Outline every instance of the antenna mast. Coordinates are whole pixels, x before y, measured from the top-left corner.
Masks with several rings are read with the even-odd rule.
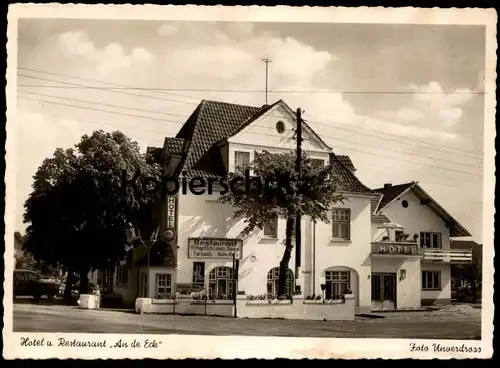
[[[265,58],[261,60],[266,64],[266,70],[265,87],[265,100],[266,106],[268,103],[268,65],[271,61],[272,62],[269,58]]]

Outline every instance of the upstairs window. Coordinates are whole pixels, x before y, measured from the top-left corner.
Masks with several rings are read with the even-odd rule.
[[[324,160],[320,159],[310,159],[311,163],[311,165],[315,170],[319,170],[324,168]]]
[[[247,152],[236,151],[235,154],[235,160],[234,158],[235,166],[235,172],[242,173],[244,174],[246,169],[248,169],[250,165],[250,154],[251,153]]]
[[[442,247],[442,235],[441,233],[433,232],[421,232],[420,235],[420,247],[423,248],[430,248],[441,249]]]
[[[336,239],[345,240],[350,240],[350,209],[340,208],[334,208],[332,211],[332,238]]]
[[[277,232],[278,218],[276,217],[275,216],[274,220],[269,221],[265,224],[264,229],[264,236],[270,238],[277,238]]]

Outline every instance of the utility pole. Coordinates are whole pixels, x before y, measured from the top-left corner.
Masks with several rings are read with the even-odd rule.
[[[295,223],[295,262],[295,278],[298,279],[300,275],[301,257],[301,215],[297,213]],[[299,107],[297,110],[297,128],[296,132],[297,144],[296,170],[297,176],[297,180],[301,180],[301,168],[302,146],[302,112]]]
[[[267,106],[268,102],[268,64],[272,62],[269,58],[265,58],[261,60],[265,63],[266,67],[266,71],[265,86],[265,103]]]

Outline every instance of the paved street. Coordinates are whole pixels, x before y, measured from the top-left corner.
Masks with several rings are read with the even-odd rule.
[[[203,316],[155,315],[138,315],[124,311],[96,310],[83,310],[73,307],[58,305],[15,303],[14,308],[14,322],[13,327],[15,332],[61,332],[84,333],[123,333],[225,335],[281,336],[300,337],[338,337],[342,338],[357,337],[386,338],[480,339],[481,332],[480,317],[480,309],[451,310],[428,312],[401,312],[384,314],[385,318],[375,319],[359,318],[355,321],[315,321],[238,319]]]

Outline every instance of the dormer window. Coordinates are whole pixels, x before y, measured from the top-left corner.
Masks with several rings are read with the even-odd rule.
[[[245,169],[249,169],[250,163],[250,152],[235,151],[235,160],[234,158],[235,165],[235,172],[241,173],[245,173]]]
[[[315,170],[319,170],[324,168],[324,160],[322,159],[310,159],[311,163],[311,165]]]

